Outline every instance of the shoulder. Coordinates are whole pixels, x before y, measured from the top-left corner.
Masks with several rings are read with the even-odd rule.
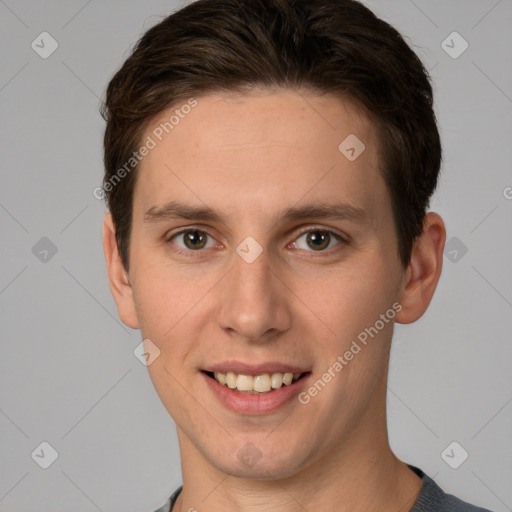
[[[450,494],[446,494],[436,483],[436,482],[427,475],[420,469],[409,464],[408,467],[416,473],[422,480],[422,485],[419,496],[410,512],[490,512],[492,511],[465,502]],[[173,506],[182,489],[182,485],[174,492],[163,506],[153,512],[171,512]]]
[[[171,512],[174,504],[175,503],[178,496],[182,490],[183,485],[182,487],[181,485],[180,487],[176,489],[163,506],[153,512]]]
[[[168,499],[164,505],[153,512],[170,512],[171,508],[170,503],[170,499]]]
[[[419,495],[413,507],[410,512],[492,512],[487,509],[481,508],[463,501],[460,499],[450,494],[446,494],[436,483],[436,482],[418,468],[408,465],[422,480],[422,487]]]

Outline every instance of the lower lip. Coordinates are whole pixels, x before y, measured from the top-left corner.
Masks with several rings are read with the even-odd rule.
[[[217,381],[204,373],[201,373],[207,384],[214,394],[226,408],[238,413],[253,415],[269,414],[277,410],[296,397],[304,387],[311,374],[306,375],[289,385],[283,385],[279,388],[267,393],[255,394],[247,394],[239,392],[221,384]]]

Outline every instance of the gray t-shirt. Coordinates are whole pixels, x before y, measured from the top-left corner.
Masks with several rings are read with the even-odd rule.
[[[416,473],[422,480],[422,486],[418,497],[414,505],[409,512],[491,512],[487,509],[481,508],[467,503],[451,495],[447,494],[429,477],[424,472],[418,468],[408,464],[408,467]],[[173,506],[178,496],[182,489],[181,485],[170,497],[163,507],[159,508],[154,512],[171,512]]]

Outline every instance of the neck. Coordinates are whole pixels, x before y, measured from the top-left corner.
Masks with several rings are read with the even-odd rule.
[[[299,509],[310,510],[336,510],[341,511],[364,510],[370,512],[408,512],[412,507],[421,489],[421,479],[393,454],[388,443],[386,428],[375,429],[375,422],[363,422],[354,427],[337,449],[331,449],[297,473],[284,478],[255,479],[241,478],[224,473],[205,461],[191,441],[178,429],[182,461],[183,489],[172,511],[207,510],[213,512],[256,512],[267,511],[294,512]]]

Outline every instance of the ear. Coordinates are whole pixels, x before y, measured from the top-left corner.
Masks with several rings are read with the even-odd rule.
[[[117,306],[119,316],[126,325],[134,329],[140,329],[133,297],[132,287],[130,283],[128,274],[125,269],[120,256],[115,235],[115,228],[110,211],[104,216],[103,231],[103,245],[110,288],[112,294]]]
[[[436,213],[428,212],[424,220],[422,233],[416,240],[412,252],[411,259],[406,271],[399,301],[403,309],[395,316],[397,323],[407,324],[418,320],[426,311],[431,301],[441,274],[443,259],[443,253],[446,237],[446,230],[442,218]]]

